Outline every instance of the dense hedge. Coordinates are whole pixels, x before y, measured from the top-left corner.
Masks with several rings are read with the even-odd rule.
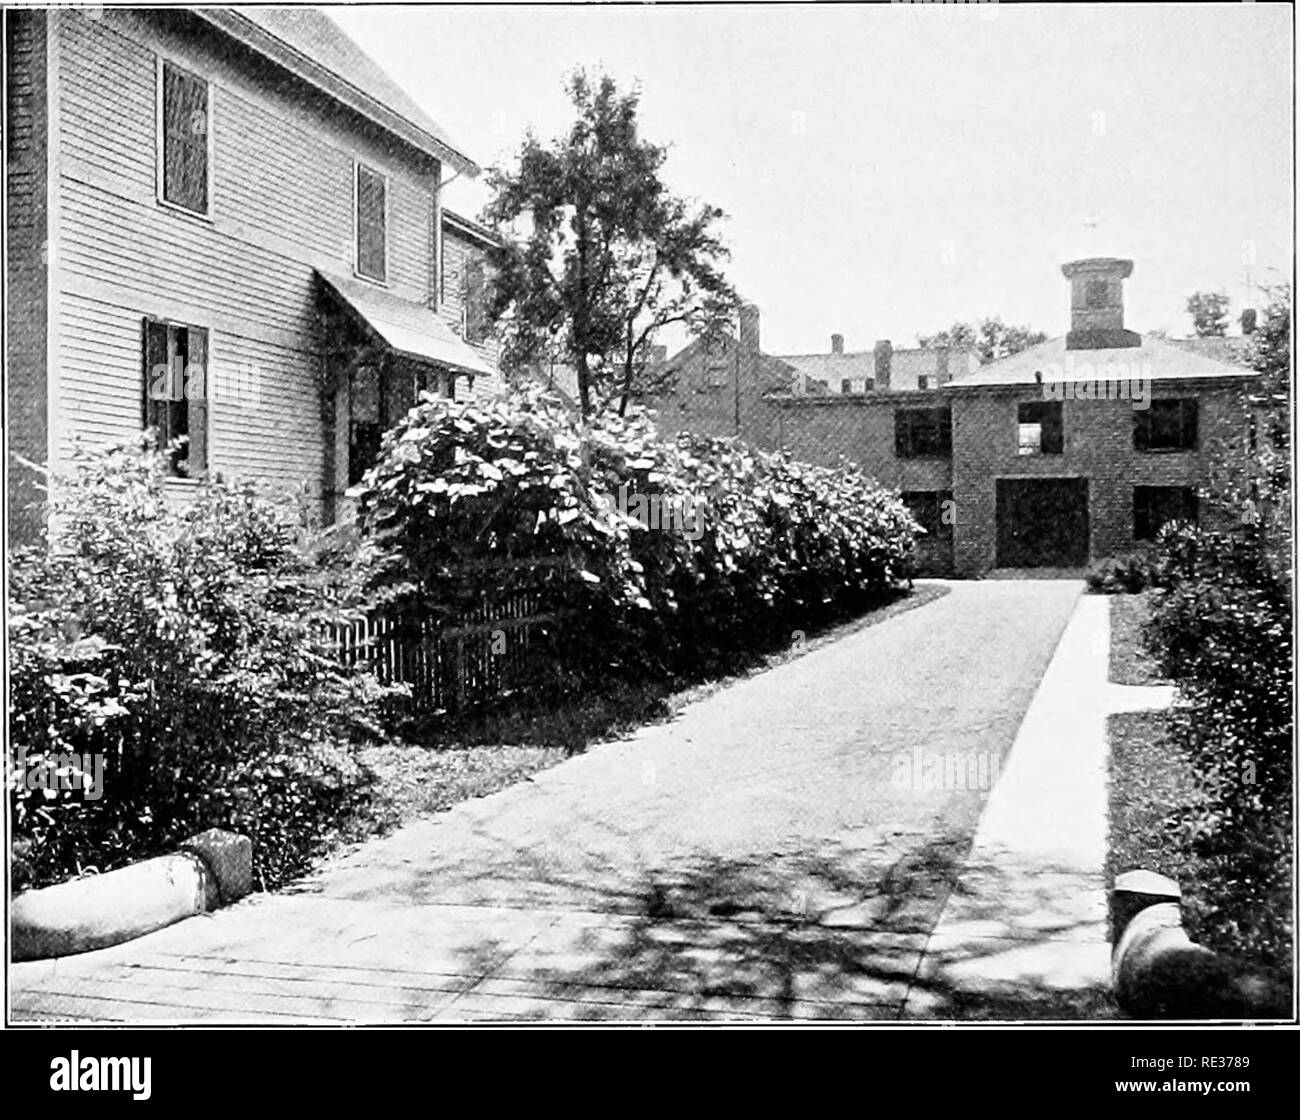
[[[1200,936],[1220,949],[1251,954],[1280,967],[1290,967],[1292,936],[1292,759],[1293,701],[1292,606],[1286,573],[1276,570],[1266,538],[1249,525],[1236,534],[1213,533],[1182,525],[1160,534],[1156,560],[1160,586],[1145,637],[1163,672],[1179,684],[1179,700],[1173,714],[1173,734],[1193,763],[1199,796],[1197,803],[1178,814],[1177,825],[1199,859],[1203,895],[1216,901],[1216,909],[1204,919]]]
[[[454,618],[466,605],[522,585],[536,586],[543,570],[569,573],[541,587],[545,609],[563,619],[533,651],[552,685],[585,688],[615,679],[673,679],[719,668],[740,652],[791,636],[885,595],[905,576],[918,528],[901,501],[853,468],[821,469],[720,439],[662,439],[644,414],[598,417],[583,426],[567,409],[538,389],[488,401],[455,401],[427,396],[384,439],[380,461],[356,489],[360,525],[375,566],[377,597],[406,615]]]
[[[169,500],[163,486],[166,459],[143,445],[79,454],[72,476],[52,485],[53,546],[16,553],[10,564],[10,800],[18,870],[35,886],[172,850],[180,841],[209,826],[252,835],[256,883],[270,887],[301,869],[347,816],[364,786],[350,741],[380,696],[372,681],[340,671],[325,638],[325,625],[348,599],[348,572],[313,562],[302,549],[294,515],[251,489],[215,481],[197,486],[185,507]],[[103,766],[99,796],[48,778],[60,766],[65,776]]]

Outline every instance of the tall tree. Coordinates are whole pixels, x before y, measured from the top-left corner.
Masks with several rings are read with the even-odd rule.
[[[647,359],[655,333],[674,323],[698,331],[726,316],[737,300],[721,269],[729,254],[714,228],[725,215],[715,207],[688,202],[671,194],[660,177],[667,149],[640,138],[638,117],[639,91],[622,94],[608,75],[593,82],[581,70],[570,77],[567,88],[577,116],[567,134],[545,145],[529,132],[514,167],[493,169],[488,181],[495,194],[483,218],[501,235],[502,245],[489,253],[495,276],[489,314],[503,328],[506,364],[518,370],[549,358],[569,362],[576,371],[582,415],[590,415],[595,397],[619,399],[622,410],[648,367]]]
[[[918,335],[918,343],[922,348],[931,349],[943,348],[975,350],[983,363],[991,362],[1014,354],[1046,340],[1046,334],[1024,326],[1007,325],[998,317],[986,317],[978,321],[954,323],[951,327],[931,335]]]
[[[1193,321],[1194,333],[1199,337],[1222,337],[1226,335],[1229,318],[1229,297],[1223,292],[1196,292],[1187,299],[1186,308]]]

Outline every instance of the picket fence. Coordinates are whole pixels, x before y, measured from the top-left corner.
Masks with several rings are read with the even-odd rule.
[[[486,708],[536,684],[540,675],[535,659],[537,640],[542,630],[559,624],[564,613],[546,607],[556,602],[555,586],[569,574],[559,563],[531,561],[525,565],[501,563],[479,565],[499,578],[502,568],[525,568],[532,586],[484,595],[480,600],[459,610],[454,619],[406,616],[382,612],[330,628],[337,657],[348,667],[367,666],[381,683],[408,685],[410,709],[418,713]]]

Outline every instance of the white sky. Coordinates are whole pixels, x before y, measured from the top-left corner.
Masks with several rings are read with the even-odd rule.
[[[1074,256],[1102,252],[1136,260],[1126,291],[1126,326],[1188,333],[1185,298],[1199,288],[1222,288],[1242,307],[1250,253],[1256,282],[1290,275],[1293,242],[1292,15],[1286,4],[1049,5],[910,5],[484,6],[331,8],[330,13],[480,164],[508,161],[529,125],[545,140],[563,131],[573,116],[563,90],[564,75],[578,65],[642,84],[642,135],[672,146],[665,175],[676,191],[724,208],[733,282],[763,309],[763,349],[773,353],[825,351],[835,330],[856,350],[887,336],[900,346],[958,319],[994,314],[1059,335],[1068,327],[1067,287],[1058,265]],[[481,184],[462,180],[448,187],[447,203],[475,216],[485,197]]]

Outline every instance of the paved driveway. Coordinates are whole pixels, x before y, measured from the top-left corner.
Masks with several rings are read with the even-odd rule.
[[[591,751],[513,788],[412,825],[334,861],[290,892],[255,898],[114,949],[11,969],[13,1014],[80,1018],[414,1020],[441,1018],[894,1017],[913,984],[922,949],[950,892],[991,786],[1080,592],[1073,580],[952,583],[950,594],[811,651],[779,668],[743,680],[686,709],[677,719]]]

